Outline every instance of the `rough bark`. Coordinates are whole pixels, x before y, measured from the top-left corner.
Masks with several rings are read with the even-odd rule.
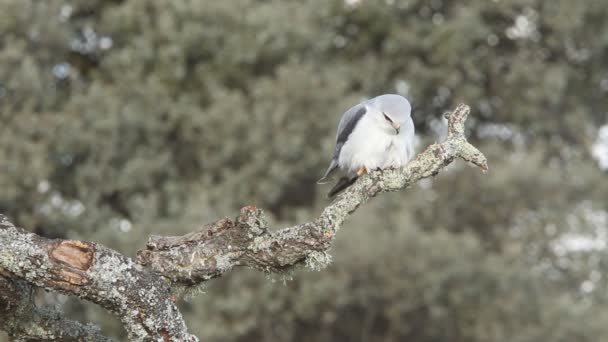
[[[8,294],[0,297],[0,320],[0,328],[14,335],[36,334],[37,339],[54,340],[75,336],[78,341],[105,341],[93,329],[64,319],[58,313],[38,315],[31,301],[32,285],[80,297],[96,303],[119,316],[132,341],[197,341],[196,337],[189,334],[180,313],[174,304],[171,290],[199,283],[221,275],[237,266],[244,266],[268,272],[283,272],[303,263],[312,269],[320,269],[329,264],[331,258],[328,253],[338,231],[347,218],[361,205],[382,192],[403,190],[421,179],[436,175],[443,168],[459,157],[487,171],[486,157],[466,141],[463,128],[470,109],[465,105],[460,105],[448,116],[448,136],[444,142],[431,145],[402,169],[375,171],[362,177],[327,206],[317,220],[270,232],[262,211],[251,206],[241,209],[240,215],[234,220],[224,218],[205,226],[202,230],[178,237],[151,236],[145,249],[138,252],[137,262],[111,249],[95,243],[71,240],[49,240],[15,227],[0,213],[0,293]],[[30,329],[19,321],[19,317],[39,317],[31,320],[37,329]]]
[[[37,340],[100,342],[111,342],[111,339],[104,337],[95,325],[85,325],[75,321],[65,319],[60,311],[52,308],[38,308],[34,302],[34,286],[22,280],[11,280],[0,275],[0,329],[5,331],[10,335],[24,341]]]
[[[171,298],[168,282],[158,275],[145,269],[127,257],[113,250],[95,243],[72,240],[54,240],[46,239],[18,228],[8,221],[5,216],[0,215],[0,270],[5,278],[18,279],[43,288],[67,294],[71,294],[98,304],[118,316],[126,329],[130,340],[139,341],[197,341],[196,337],[188,334],[184,320]]]

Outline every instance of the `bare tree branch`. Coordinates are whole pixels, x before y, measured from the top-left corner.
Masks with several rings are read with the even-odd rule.
[[[104,337],[94,325],[85,325],[75,321],[65,319],[60,311],[50,308],[38,308],[34,302],[34,289],[32,285],[22,280],[11,280],[0,275],[0,330],[6,331],[10,336],[24,340],[69,341],[98,342],[112,342],[109,338]]]
[[[337,232],[347,218],[361,205],[381,192],[394,191],[406,188],[421,179],[436,175],[441,169],[459,157],[478,166],[484,170],[488,170],[486,158],[473,146],[468,143],[464,134],[464,125],[469,112],[469,107],[461,103],[453,112],[446,115],[448,119],[448,136],[444,142],[432,145],[401,169],[393,170],[374,171],[358,180],[323,211],[320,217],[313,221],[282,229],[274,233],[269,232],[263,212],[252,206],[243,208],[236,220],[222,219],[205,226],[201,231],[178,237],[151,236],[147,244],[147,249],[138,252],[138,262],[151,268],[176,283],[193,284],[219,276],[236,266],[244,266],[269,272],[282,272],[304,262],[309,266],[316,269],[323,268],[332,260],[328,253]]]
[[[0,324],[0,328],[14,335],[31,336],[45,340],[56,340],[60,337],[81,341],[108,341],[92,328],[66,320],[55,312],[43,312],[34,306],[31,297],[32,285],[76,296],[97,303],[120,318],[127,331],[130,341],[199,341],[188,332],[183,319],[174,303],[171,290],[187,285],[193,285],[221,275],[237,266],[244,266],[268,272],[283,272],[303,263],[314,269],[322,269],[332,260],[328,253],[340,227],[357,208],[379,193],[403,189],[424,178],[435,175],[457,157],[488,170],[485,156],[466,141],[464,126],[470,108],[460,104],[448,117],[448,136],[444,142],[430,146],[402,169],[375,171],[362,177],[328,206],[316,220],[273,232],[269,231],[262,211],[252,206],[243,208],[236,220],[222,219],[207,225],[200,231],[177,237],[151,236],[145,249],[138,252],[137,263],[122,254],[96,243],[72,240],[49,240],[17,228],[0,213]],[[22,322],[27,316],[32,326]]]
[[[169,286],[160,276],[146,270],[127,257],[113,250],[95,243],[72,240],[49,240],[15,227],[5,216],[0,215],[0,271],[4,276],[13,279],[21,279],[37,286],[72,295],[97,303],[120,318],[127,331],[130,341],[197,341],[196,337],[188,333],[183,318],[170,297]]]

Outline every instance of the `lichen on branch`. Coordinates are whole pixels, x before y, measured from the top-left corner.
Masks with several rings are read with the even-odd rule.
[[[158,275],[143,268],[127,257],[111,249],[95,243],[71,240],[49,240],[16,227],[0,214],[0,273],[7,279],[25,281],[36,286],[79,297],[98,304],[119,317],[127,331],[130,340],[137,341],[156,340],[168,338],[175,341],[197,341],[196,337],[188,333],[185,323],[171,296],[168,283]]]
[[[466,141],[464,125],[469,111],[469,106],[459,105],[448,117],[448,134],[445,141],[431,145],[403,168],[374,171],[360,178],[326,207],[317,219],[273,232],[269,230],[263,211],[253,206],[243,207],[235,220],[225,218],[206,225],[199,231],[176,237],[150,236],[145,249],[139,251],[135,261],[111,249],[96,243],[73,240],[49,240],[16,227],[0,214],[0,290],[10,295],[0,296],[0,318],[4,319],[0,328],[16,335],[28,336],[37,328],[36,337],[41,340],[62,340],[56,336],[70,337],[76,335],[76,340],[91,341],[108,341],[93,328],[63,319],[60,314],[41,314],[31,302],[31,292],[34,286],[76,296],[98,304],[119,316],[131,341],[198,341],[196,337],[188,333],[185,323],[175,304],[177,290],[192,286],[222,275],[236,267],[248,267],[266,272],[283,273],[301,264],[316,270],[324,268],[332,261],[329,252],[338,231],[350,215],[359,207],[382,192],[401,190],[424,178],[433,176],[456,159],[460,158],[487,171],[487,161],[481,152]],[[24,317],[32,317],[32,325],[17,323]]]
[[[39,307],[35,304],[34,295],[34,287],[28,282],[21,280],[13,280],[3,277],[0,272],[0,330],[6,331],[10,336],[17,337],[23,340],[66,341],[101,342],[111,342],[112,340],[102,335],[96,326],[89,324],[85,324],[67,319],[63,315],[63,313],[53,308]]]
[[[208,225],[198,232],[179,237],[168,237],[154,236],[149,239],[146,249],[139,251],[137,260],[140,264],[148,266],[173,282],[188,285],[199,283],[221,275],[237,266],[244,266],[268,272],[283,272],[299,264],[306,263],[316,269],[321,269],[332,260],[328,253],[337,232],[348,217],[360,206],[381,192],[401,190],[424,178],[433,176],[458,157],[488,171],[486,157],[466,140],[464,125],[470,110],[468,106],[461,104],[455,110],[448,114],[448,136],[444,142],[431,145],[403,168],[374,171],[360,178],[325,208],[320,217],[313,221],[282,229],[272,233],[268,230],[264,214],[261,210],[251,206],[243,208],[239,216],[234,220],[224,218]]]

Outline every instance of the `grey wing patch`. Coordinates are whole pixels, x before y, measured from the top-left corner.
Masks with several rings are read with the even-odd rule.
[[[342,119],[339,124],[338,129],[336,141],[336,153],[339,154],[338,146],[341,148],[355,128],[357,124],[363,116],[367,111],[365,105],[360,104],[350,109],[344,115]]]
[[[343,114],[338,126],[336,141],[336,147],[332,159],[328,168],[322,178],[317,181],[317,184],[323,184],[329,181],[329,176],[337,169],[338,165],[339,157],[342,147],[348,139],[349,136],[353,131],[360,120],[367,111],[364,104],[360,104],[353,107]]]

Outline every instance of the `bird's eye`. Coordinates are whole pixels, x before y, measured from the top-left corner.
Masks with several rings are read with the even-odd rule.
[[[393,121],[389,118],[391,117],[388,117],[384,112],[383,114],[384,118],[389,122],[393,123],[391,122]]]

